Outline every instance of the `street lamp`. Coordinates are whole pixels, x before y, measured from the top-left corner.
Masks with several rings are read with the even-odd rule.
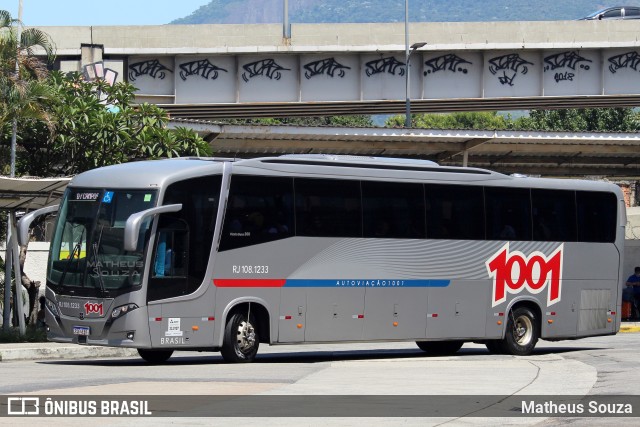
[[[409,47],[407,47],[406,52],[406,107],[405,128],[410,128],[411,126],[410,96],[410,59],[412,54],[418,49],[426,45],[426,42],[419,42],[411,45],[409,51]]]
[[[405,77],[406,97],[405,99],[406,103],[406,107],[405,128],[411,128],[410,96],[410,57],[416,50],[426,45],[426,42],[421,42],[415,43],[409,46],[409,23],[408,4],[408,0],[405,0],[405,49],[406,71]]]

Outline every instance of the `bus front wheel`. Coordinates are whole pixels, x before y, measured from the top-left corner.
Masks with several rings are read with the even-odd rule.
[[[513,355],[523,356],[531,354],[540,336],[539,327],[539,323],[537,317],[533,311],[527,307],[518,307],[510,313],[506,328],[505,337],[502,341],[502,348],[505,353]]]
[[[419,348],[424,351],[432,355],[440,356],[451,355],[455,354],[463,345],[463,341],[453,340],[455,341],[417,341],[416,343]]]
[[[160,364],[166,362],[170,358],[173,353],[173,350],[154,350],[138,349],[137,351],[142,359],[149,363],[154,364]]]
[[[255,358],[258,351],[259,343],[258,331],[256,327],[256,322],[252,315],[249,319],[244,313],[237,312],[231,316],[227,323],[225,328],[223,344],[221,350],[221,355],[226,362],[235,363],[243,363],[252,362]]]

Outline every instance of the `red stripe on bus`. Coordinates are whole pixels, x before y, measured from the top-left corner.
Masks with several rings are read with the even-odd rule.
[[[213,279],[213,282],[216,287],[283,287],[286,281],[285,279]]]

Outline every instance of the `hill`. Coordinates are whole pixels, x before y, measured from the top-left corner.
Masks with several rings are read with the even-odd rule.
[[[535,20],[573,20],[587,15],[603,7],[617,5],[607,1],[579,0],[566,1],[548,0],[409,0],[410,20],[416,22],[501,21]],[[404,22],[404,1],[400,0],[289,0],[289,18],[291,23]],[[213,0],[186,17],[174,20],[171,24],[234,23],[278,23],[282,22],[284,0]],[[640,0],[624,0],[623,4],[640,6]]]

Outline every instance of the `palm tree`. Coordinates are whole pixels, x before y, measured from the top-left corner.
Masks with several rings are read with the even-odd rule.
[[[5,124],[14,120],[33,118],[48,120],[48,115],[45,106],[45,101],[50,98],[51,92],[44,80],[48,74],[47,65],[54,59],[54,46],[47,34],[37,28],[29,28],[19,33],[18,26],[22,24],[12,17],[8,11],[0,10],[0,128]],[[43,51],[46,62],[41,59],[36,54],[42,55]]]

